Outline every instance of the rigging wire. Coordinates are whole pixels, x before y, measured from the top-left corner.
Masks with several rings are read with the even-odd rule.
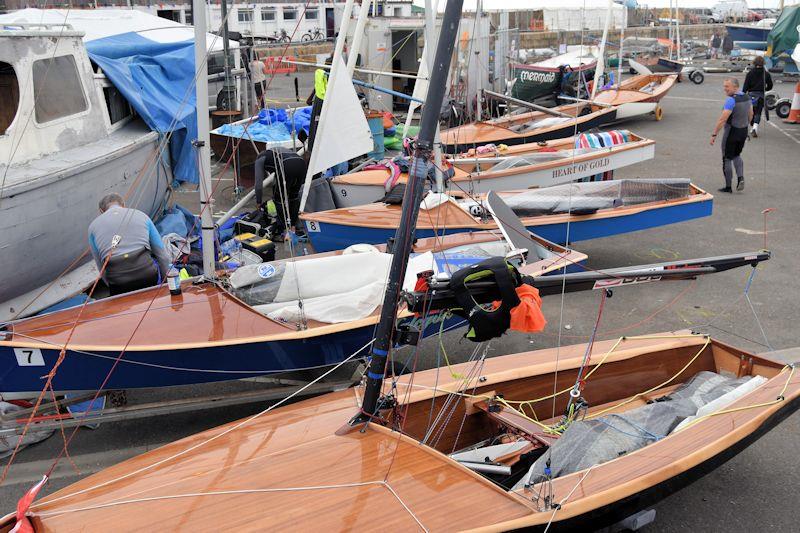
[[[249,417],[200,442],[194,444],[172,455],[117,477],[71,493],[48,500],[47,505],[69,498],[81,495],[143,473],[183,456],[190,452],[203,447],[247,425],[276,408],[286,403],[320,381],[330,375],[373,344],[374,338],[322,374],[285,398]]]

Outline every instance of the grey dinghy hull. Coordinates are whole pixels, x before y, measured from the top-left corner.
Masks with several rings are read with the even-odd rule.
[[[0,300],[0,322],[12,319],[24,308],[24,315],[32,314],[81,290],[83,282],[79,281],[69,285],[56,283],[33,304],[29,305],[34,298],[88,249],[87,234],[89,224],[98,213],[98,200],[112,191],[129,196],[129,204],[153,216],[161,212],[167,198],[171,176],[168,162],[156,158],[158,134],[150,131],[138,120],[123,126],[106,137],[91,143],[20,164],[8,168],[7,183],[0,196]],[[74,267],[87,266],[92,257],[87,253]],[[90,268],[82,268],[92,280]]]

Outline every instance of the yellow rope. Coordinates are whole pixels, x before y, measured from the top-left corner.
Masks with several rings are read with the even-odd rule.
[[[539,427],[546,433],[561,434],[574,420],[578,413],[573,406],[562,421],[555,425],[549,426],[539,421],[536,416],[533,404],[556,397],[569,392],[571,387],[554,394],[531,400],[508,400],[504,398],[482,394],[475,395],[457,391],[452,393],[466,398],[482,400],[494,400],[523,418]],[[589,420],[619,408],[645,395],[653,392],[671,383],[690,367],[711,343],[711,338],[705,334],[705,342],[697,352],[680,370],[667,380],[643,392],[637,394],[617,404],[587,416]],[[784,401],[784,395],[797,369],[793,366],[787,365],[782,369],[778,375],[790,369],[789,375],[777,399],[773,401],[718,411],[705,415],[694,420],[679,430],[682,431],[700,421],[714,416],[742,411],[754,408],[767,407]],[[604,355],[598,363],[586,376],[586,381],[596,371],[619,346],[625,340],[637,340],[668,338],[694,338],[699,335],[659,335],[628,337],[621,337]],[[528,416],[525,412],[526,405],[530,410],[533,416]],[[445,362],[450,366],[445,353]],[[451,369],[451,375],[456,376]]]
[[[464,382],[462,386],[467,386],[466,379],[464,375],[453,371],[452,366],[449,360],[446,349],[445,349],[442,338],[443,336],[443,331],[446,320],[440,320],[439,339],[439,346],[442,353],[449,372],[452,378],[460,380]]]
[[[693,420],[678,430],[678,432],[683,431],[688,428],[701,421],[714,416],[744,411],[755,408],[767,407],[785,401],[784,395],[791,381],[796,369],[794,366],[786,365],[778,375],[784,372],[787,368],[791,369],[788,377],[780,393],[776,399],[772,401],[733,408],[717,411],[701,416]]]
[[[496,401],[528,421],[542,428],[545,432],[559,434],[573,421],[577,413],[574,409],[566,415],[566,419],[553,426],[549,426],[539,421],[536,417],[533,404],[554,398],[572,391],[572,386],[561,391],[539,398],[527,400],[508,400],[504,398],[481,394],[471,394],[459,391],[449,393],[476,400],[492,400]],[[605,353],[601,359],[586,375],[584,380],[588,380],[606,361],[611,354],[615,352],[622,342],[628,340],[643,340],[689,338],[695,338],[699,336],[695,334],[683,334],[679,335],[647,335],[624,337],[620,337],[610,349]],[[686,370],[703,352],[711,342],[710,337],[706,335],[704,344],[685,366],[669,379],[661,384],[625,400],[616,405],[586,417],[593,418],[631,402],[643,395],[648,394],[672,382]],[[446,363],[453,379],[464,379],[461,375],[453,372],[449,360],[442,344],[440,331],[440,345],[444,354]],[[524,411],[526,406],[532,411],[533,417],[527,415]]]
[[[711,343],[711,338],[708,336],[705,337],[705,342],[701,348],[677,373],[667,380],[662,383],[651,388],[643,392],[637,394],[617,404],[587,416],[590,419],[598,417],[601,415],[616,409],[633,401],[644,395],[648,394],[662,388],[672,382],[686,370],[703,352]]]

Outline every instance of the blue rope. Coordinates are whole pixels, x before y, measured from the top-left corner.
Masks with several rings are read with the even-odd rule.
[[[641,438],[656,441],[658,441],[664,438],[664,436],[658,436],[627,419],[617,414],[612,414],[608,417],[616,417],[641,432],[642,434],[638,435],[624,431],[604,420],[598,417],[597,421],[625,435],[636,438]]]

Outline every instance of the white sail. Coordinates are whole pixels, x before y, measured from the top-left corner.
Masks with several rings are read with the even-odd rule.
[[[330,76],[324,99],[318,127],[311,154],[299,210],[304,209],[310,186],[312,176],[345,161],[365,154],[373,150],[373,138],[363,110],[344,62],[339,57],[338,64],[332,66],[339,71]]]
[[[427,39],[424,47],[417,74],[418,78],[415,83],[412,98],[417,100],[424,101],[427,95],[429,74],[427,65],[426,54],[428,47]],[[404,125],[402,136],[404,139],[408,134],[408,130],[411,125],[413,119],[413,115],[417,108],[422,105],[418,101],[410,100],[407,119]]]

